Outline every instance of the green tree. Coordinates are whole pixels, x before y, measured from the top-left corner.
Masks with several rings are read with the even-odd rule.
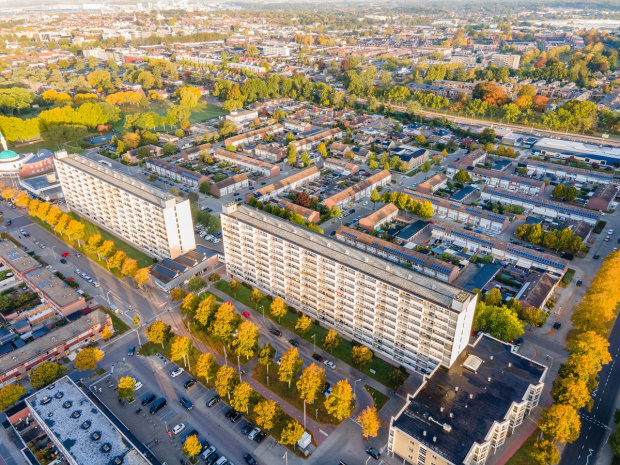
[[[204,288],[207,284],[204,279],[198,276],[191,277],[188,283],[188,290],[191,292],[197,292]]]
[[[462,184],[468,183],[471,182],[471,177],[468,172],[462,169],[461,169],[453,177],[454,181],[458,182]]]
[[[76,357],[74,361],[74,366],[77,371],[95,370],[98,362],[102,360],[104,356],[104,352],[99,349],[92,347],[86,347],[79,352]]]
[[[294,145],[289,145],[287,149],[287,161],[289,165],[293,165],[297,163],[297,151]]]
[[[502,304],[503,298],[499,289],[495,288],[490,290],[489,290],[485,296],[484,297],[484,303],[491,306],[499,306]]]
[[[610,436],[608,440],[608,444],[612,452],[615,457],[620,457],[620,427],[616,427],[614,431]],[[0,393],[2,392],[1,390]]]
[[[30,382],[31,386],[36,389],[41,389],[45,387],[66,374],[67,370],[64,366],[48,361],[46,361],[38,365],[31,373]]]
[[[494,337],[504,341],[510,341],[515,339],[524,333],[523,324],[519,319],[517,313],[512,309],[505,306],[499,307],[487,305],[483,302],[479,302],[476,307],[473,326],[475,330],[480,330],[489,333]]]
[[[303,365],[303,361],[299,355],[298,350],[294,347],[292,347],[284,353],[281,359],[278,374],[280,381],[287,382],[290,388],[292,380],[297,376],[297,374]]]
[[[560,200],[564,198],[565,191],[565,187],[563,184],[559,184],[553,189],[552,194],[552,196],[556,199]]]
[[[0,410],[4,410],[11,406],[16,402],[17,402],[22,395],[26,394],[27,390],[26,388],[18,384],[9,384],[0,389]]]

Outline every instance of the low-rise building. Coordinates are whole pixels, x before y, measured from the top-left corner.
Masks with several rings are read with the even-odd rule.
[[[292,190],[309,183],[319,178],[320,178],[320,172],[316,166],[313,166],[298,172],[288,177],[282,179],[272,184],[267,185],[253,192],[248,193],[246,196],[246,202],[253,197],[260,201],[267,201],[287,191]]]
[[[286,156],[286,149],[279,144],[275,143],[269,144],[258,144],[254,149],[254,156],[258,158],[265,159],[275,163],[285,158]]]
[[[207,143],[206,144],[202,144],[195,147],[191,147],[181,151],[179,154],[185,161],[192,162],[197,161],[201,161],[201,157],[203,153],[210,155],[212,151],[212,147],[211,144]]]
[[[224,117],[238,126],[251,123],[258,119],[258,111],[254,110],[239,110],[237,111],[233,111]]]
[[[278,198],[273,201],[281,208],[294,212],[302,217],[307,221],[315,224],[320,221],[320,214],[318,211],[298,205],[283,199]]]
[[[371,232],[385,224],[391,222],[398,215],[399,209],[392,203],[387,203],[383,207],[369,215],[359,220],[359,227],[368,231]]]
[[[55,172],[52,172],[47,174],[19,180],[19,186],[34,196],[46,201],[50,201],[63,198],[64,196],[60,183]]]
[[[125,152],[122,156],[125,161],[132,164],[138,163],[139,159],[137,155],[138,155],[138,148]],[[155,145],[149,144],[149,145],[142,146],[149,151],[151,157],[159,158],[164,153],[161,147]]]
[[[408,396],[407,403],[390,422],[388,451],[409,464],[474,465],[484,465],[489,455],[496,452],[538,404],[543,391],[547,367],[512,351],[512,346],[483,333],[474,343],[469,345],[450,368],[439,366],[425,379],[421,387],[414,393]]]
[[[343,137],[343,131],[339,128],[333,128],[319,131],[314,134],[299,140],[292,141],[290,144],[296,149],[298,153],[311,150],[320,144],[321,142],[326,141],[339,139]]]
[[[451,283],[459,276],[459,267],[451,263],[442,261],[431,256],[420,253],[416,251],[347,227],[341,226],[336,233],[336,239],[369,253],[412,269],[416,271],[433,277],[439,280]]]
[[[158,287],[166,292],[168,292],[182,284],[188,281],[191,277],[211,272],[219,267],[221,255],[218,251],[207,248],[201,245],[197,245],[196,249],[173,259],[166,258],[154,265],[151,269],[151,274],[152,282]]]
[[[443,187],[447,186],[448,178],[444,173],[438,173],[430,178],[416,185],[416,191],[425,194],[432,194]]]
[[[23,345],[20,349],[13,352],[8,356],[0,357],[0,387],[24,379],[32,370],[45,361],[56,361],[62,359],[76,350],[98,339],[100,334],[106,326],[112,328],[112,322],[110,317],[102,311],[97,309],[36,339],[28,344]]]
[[[444,198],[429,194],[424,194],[407,189],[402,191],[415,200],[422,202],[426,200],[432,203],[435,216],[442,218],[448,218],[454,221],[462,222],[469,225],[491,230],[497,232],[501,232],[507,228],[510,223],[509,217],[505,215],[491,212],[475,206],[454,202]]]
[[[591,224],[596,224],[600,218],[600,214],[587,209],[553,201],[541,199],[541,198],[504,190],[502,189],[485,186],[481,193],[481,199],[511,205],[518,205],[531,212],[552,219],[585,221]]]
[[[218,160],[233,164],[233,165],[242,167],[256,173],[269,177],[274,177],[280,175],[280,168],[278,166],[249,157],[235,152],[231,152],[220,148],[215,150],[214,154],[214,158]]]
[[[408,146],[403,145],[390,150],[390,156],[398,156],[402,162],[407,164],[410,169],[420,166],[429,160],[429,154],[428,150],[414,147]]]
[[[604,172],[591,170],[569,166],[530,160],[525,160],[518,166],[523,166],[527,168],[527,172],[528,176],[546,176],[559,182],[593,183],[606,184],[614,182],[614,177],[613,172]]]
[[[388,170],[383,170],[334,195],[323,200],[323,204],[330,209],[335,206],[341,208],[350,203],[365,197],[370,196],[371,192],[377,187],[387,185],[391,180],[391,174]]]
[[[461,158],[458,163],[448,163],[446,170],[446,174],[449,178],[453,178],[456,173],[461,170],[466,170],[477,165],[486,161],[487,153],[482,149],[476,149],[467,155]]]
[[[208,182],[210,178],[199,172],[189,170],[165,161],[152,158],[150,158],[145,163],[146,169],[156,174],[162,176],[172,179],[180,183],[193,189],[198,189],[203,182]]]
[[[539,269],[560,277],[568,270],[569,262],[556,256],[530,249],[503,241],[499,239],[436,221],[433,226],[432,237],[447,243],[467,248],[469,252],[479,255],[490,255],[499,260],[504,260],[526,270]]]
[[[324,159],[324,167],[336,172],[346,176],[349,175],[353,175],[359,172],[360,167],[356,164],[343,159],[335,158],[330,158]]]
[[[211,184],[210,189],[211,194],[217,197],[221,197],[225,195],[228,195],[248,187],[249,185],[249,181],[247,175],[243,174],[238,174],[223,180],[216,183]]]
[[[333,143],[332,143],[329,149],[330,154],[334,156],[343,156],[348,152],[352,150],[350,145],[335,142]]]
[[[564,160],[568,159],[579,160],[588,163],[594,163],[606,166],[614,166],[620,162],[620,148],[576,141],[572,141],[560,139],[542,138],[532,146],[532,153],[535,155],[545,156]]]
[[[524,283],[519,292],[514,296],[525,309],[532,307],[542,309],[552,295],[559,280],[553,277],[547,273],[531,272]]]
[[[469,171],[472,180],[476,181],[480,181],[492,187],[498,187],[510,191],[536,196],[544,192],[546,185],[542,180],[531,179],[514,175],[508,175],[498,171],[483,169],[485,168],[476,167]]]
[[[592,209],[604,211],[610,210],[618,192],[618,186],[614,184],[609,184],[605,185],[602,185],[597,188],[589,199],[587,203],[587,207]]]
[[[275,124],[273,125],[257,129],[240,134],[227,138],[224,142],[226,146],[232,146],[236,147],[253,144],[266,138],[267,136],[272,135],[280,134],[284,132],[284,127],[280,124]]]

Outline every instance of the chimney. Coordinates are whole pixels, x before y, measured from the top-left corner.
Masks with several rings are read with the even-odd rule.
[[[459,388],[457,385],[455,388],[455,392],[458,392]]]
[[[449,414],[450,419],[451,418],[455,417],[454,416],[452,412]]]
[[[508,363],[508,364],[509,369],[512,365],[512,363]]]
[[[435,435],[433,438],[433,443],[436,443],[437,438]]]
[[[426,431],[423,431],[423,437],[426,437],[427,433]]]
[[[473,399],[473,394],[470,394],[469,397],[471,399]]]
[[[490,383],[492,378],[490,377],[488,377],[488,382]]]
[[[493,360],[493,356],[490,356],[490,360],[492,361]]]
[[[441,407],[440,409],[440,413],[441,411],[443,414],[444,408],[445,407]]]

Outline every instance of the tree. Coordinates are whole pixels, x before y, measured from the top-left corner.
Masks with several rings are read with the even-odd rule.
[[[85,246],[84,246],[86,250],[92,253],[96,253],[103,243],[103,239],[101,235],[99,234],[95,234],[91,236],[90,236],[86,242]]]
[[[280,408],[275,401],[263,400],[256,405],[253,410],[256,416],[256,425],[266,430],[271,430],[274,426],[279,413]]]
[[[454,176],[453,180],[462,184],[468,183],[471,182],[471,178],[468,172],[464,170],[460,169]]]
[[[406,374],[398,368],[393,368],[388,375],[388,380],[393,389],[397,389],[398,387],[402,385],[406,378]]]
[[[194,457],[202,451],[202,444],[198,439],[196,434],[193,434],[186,439],[183,445],[183,454],[188,457]]]
[[[371,362],[374,354],[368,347],[364,346],[356,346],[352,348],[351,356],[352,354],[352,360],[354,364],[360,370],[369,363]]]
[[[85,225],[80,222],[75,220],[71,220],[66,228],[65,233],[70,239],[79,240],[83,238],[85,234]]]
[[[232,280],[228,285],[228,290],[233,293],[234,297],[235,296],[239,289],[239,284],[236,280]]]
[[[280,443],[285,444],[292,445],[297,443],[302,437],[304,432],[304,428],[300,423],[295,420],[291,421],[293,422],[289,422],[287,426],[283,430],[281,434]]]
[[[434,213],[433,207],[430,201],[426,200],[424,200],[424,201],[420,203],[416,211],[416,215],[423,219],[427,219],[432,217]]]
[[[127,254],[123,251],[118,251],[109,259],[108,264],[109,269],[114,269],[121,268],[124,262],[127,257]]]
[[[170,360],[175,361],[183,359],[187,368],[188,356],[193,344],[192,340],[188,337],[179,336],[175,336],[171,344],[171,349]]]
[[[114,242],[110,240],[106,241],[105,241],[97,248],[96,252],[99,257],[107,260],[108,258],[109,257],[113,255],[116,251],[116,249],[114,245]]]
[[[180,310],[182,315],[186,315],[193,316],[197,309],[200,302],[200,298],[192,292],[192,293],[186,295],[182,302],[180,306]]]
[[[202,353],[199,357],[196,364],[195,369],[197,376],[205,378],[207,382],[213,377],[218,366],[215,359],[213,355],[209,353]]]
[[[303,335],[307,334],[310,330],[312,326],[312,320],[308,317],[304,315],[302,315],[298,320],[295,326],[295,330],[298,334]]]
[[[140,318],[136,315],[135,317],[134,315],[133,323],[134,321],[134,326],[136,326],[136,327],[140,325]]]
[[[187,292],[182,289],[178,288],[175,288],[170,291],[171,300],[175,302],[183,299],[187,296]]]
[[[358,423],[362,426],[362,433],[367,441],[369,437],[376,437],[381,424],[378,414],[377,409],[369,406],[363,410],[357,418]]]
[[[118,383],[118,392],[117,390],[119,400],[132,398],[135,392],[135,387],[136,381],[129,376],[125,376],[120,379]]]
[[[328,154],[325,143],[324,142],[320,142],[317,148],[317,150],[322,157],[323,159],[327,158],[327,154]]]
[[[313,363],[305,369],[303,371],[296,385],[301,399],[312,405],[324,388],[327,379],[325,374],[325,370]]]
[[[303,165],[306,167],[310,166],[311,162],[311,160],[308,153],[305,151],[303,151],[302,154],[301,160]]]
[[[542,439],[534,444],[531,449],[530,456],[534,461],[538,465],[553,465],[557,464],[560,460],[560,455],[556,445],[553,442],[546,439]],[[611,444],[611,437],[610,442]]]
[[[608,364],[612,360],[608,350],[609,344],[608,340],[592,331],[587,331],[569,340],[567,346],[569,354],[572,356],[576,354],[585,355],[596,361],[602,365]]]
[[[209,182],[205,181],[201,183],[200,182],[199,189],[200,193],[205,194],[205,195],[210,193],[211,184]]]
[[[256,288],[254,288],[249,297],[250,302],[254,303],[255,305],[255,310],[257,310],[257,304],[261,302],[264,297],[262,293]]]
[[[0,389],[0,410],[4,410],[11,406],[16,402],[17,402],[22,395],[26,394],[27,390],[26,388],[18,384],[9,384]]]
[[[135,273],[133,277],[135,281],[139,286],[143,286],[149,283],[150,281],[150,273],[149,268],[145,267],[141,268],[139,268]]]
[[[553,384],[553,388],[551,393],[554,400],[558,403],[572,406],[576,411],[587,405],[590,410],[592,403],[592,399],[590,395],[590,391],[587,385],[586,380],[573,377],[564,377],[562,378],[557,378]]]
[[[38,365],[32,372],[30,378],[30,385],[36,389],[41,389],[45,387],[63,376],[67,373],[67,369],[63,366],[59,364],[47,361]]]
[[[254,391],[248,383],[244,382],[237,384],[233,390],[233,394],[231,402],[231,407],[238,412],[245,411],[249,413],[249,406],[252,399],[254,395]]]
[[[190,279],[187,287],[190,292],[197,292],[199,291],[207,285],[206,281],[202,278],[198,276],[195,276],[191,278]]]
[[[216,307],[216,297],[212,293],[200,302],[193,318],[200,323],[204,327],[206,327],[209,321],[214,314]]]
[[[332,392],[325,401],[325,407],[328,413],[330,414],[339,421],[350,416],[353,410],[353,406],[352,402],[353,398],[351,386],[348,381],[345,379],[338,382],[333,388]]]
[[[233,342],[236,347],[236,352],[238,356],[246,356],[247,359],[254,355],[254,351],[257,345],[259,336],[258,327],[250,321],[245,320],[241,323],[237,329],[237,336]]]
[[[340,344],[342,340],[338,333],[334,329],[330,329],[323,340],[322,344],[324,349],[329,350],[332,354],[333,349],[337,348]]]
[[[122,267],[121,268],[121,274],[125,276],[127,276],[134,277],[136,274],[138,270],[137,260],[130,258],[126,258],[123,263]]]
[[[230,401],[230,394],[239,381],[238,376],[234,368],[227,366],[221,366],[217,372],[215,380],[215,386],[216,390],[221,397],[227,396]]]
[[[608,443],[610,448],[612,452],[615,457],[620,457],[620,427],[616,427],[614,431],[610,436],[608,440]],[[1,390],[0,393],[2,392]]]
[[[79,371],[94,370],[96,367],[98,362],[101,361],[104,356],[104,352],[99,349],[92,347],[88,347],[81,350],[77,355],[74,361],[74,365],[75,369]]]
[[[370,197],[370,201],[373,202],[373,211],[376,207],[376,203],[380,201],[380,196],[378,191],[376,190],[378,189],[374,189],[371,193]]]
[[[161,321],[157,320],[150,325],[147,329],[145,333],[147,340],[156,344],[161,344],[163,350],[164,342],[168,339],[170,332],[170,326]]]
[[[499,289],[495,288],[490,290],[489,290],[485,296],[484,297],[484,303],[491,306],[499,306],[503,303],[503,298]]]
[[[221,305],[215,313],[215,319],[212,326],[212,335],[221,340],[225,340],[230,337],[236,326],[239,318],[231,303],[228,302]]]
[[[263,348],[259,351],[258,358],[258,362],[262,365],[266,367],[268,373],[269,366],[272,362],[273,357],[275,353],[274,348],[268,343],[266,343]]]
[[[473,325],[474,329],[486,332],[497,338],[507,342],[515,339],[524,333],[523,324],[519,319],[516,311],[506,306],[499,307],[487,305],[483,302],[479,302],[476,307]]]
[[[330,218],[339,217],[341,216],[341,212],[339,208],[336,206],[334,206],[330,209],[329,214]]]
[[[287,382],[290,389],[292,380],[297,376],[297,374],[303,365],[303,361],[299,355],[298,351],[295,347],[291,347],[282,356],[278,373],[279,380],[283,382]]]
[[[289,165],[293,165],[297,163],[297,151],[294,145],[293,146],[292,144],[288,146],[287,151],[287,161]]]
[[[562,184],[558,184],[552,191],[552,195],[555,199],[559,199],[560,200],[564,198],[565,188],[566,187]]]
[[[270,306],[270,312],[272,316],[277,317],[279,322],[280,322],[281,317],[285,316],[288,310],[288,308],[284,300],[277,296],[272,302]]]
[[[557,441],[570,443],[576,440],[579,436],[580,427],[581,423],[577,412],[572,406],[555,403],[548,409],[542,409],[541,415],[538,424],[540,429],[546,434],[556,439]]]
[[[103,340],[107,340],[113,336],[113,332],[110,330],[109,326],[105,326],[104,330],[102,331],[100,335]]]

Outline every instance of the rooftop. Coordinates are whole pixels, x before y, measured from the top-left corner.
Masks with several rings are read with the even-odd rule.
[[[382,207],[371,214],[361,219],[364,223],[368,222],[372,225],[375,225],[384,219],[390,217],[391,215],[398,214],[399,209],[392,203],[388,203]]]
[[[343,201],[352,197],[357,193],[387,178],[391,178],[391,174],[388,170],[383,170],[361,181],[356,184],[341,191],[330,197],[323,200],[324,204],[329,207],[328,203],[336,205]]]
[[[146,465],[150,463],[133,447],[129,441],[118,429],[74,383],[66,376],[26,399],[27,403],[63,447],[68,454],[79,464],[99,465],[109,465],[119,457],[121,465]]]
[[[484,334],[465,350],[449,369],[440,366],[434,371],[415,395],[409,398],[409,403],[405,410],[394,420],[393,425],[455,464],[463,463],[474,441],[482,444],[494,421],[502,421],[514,401],[521,403],[530,385],[540,385],[546,371],[546,367],[511,351],[511,346]]]
[[[336,261],[410,293],[415,294],[427,300],[459,312],[467,302],[474,298],[474,295],[449,284],[390,263],[377,257],[324,236],[245,205],[237,205],[236,211],[228,215],[237,220],[281,238],[302,248],[314,251],[328,259]]]

